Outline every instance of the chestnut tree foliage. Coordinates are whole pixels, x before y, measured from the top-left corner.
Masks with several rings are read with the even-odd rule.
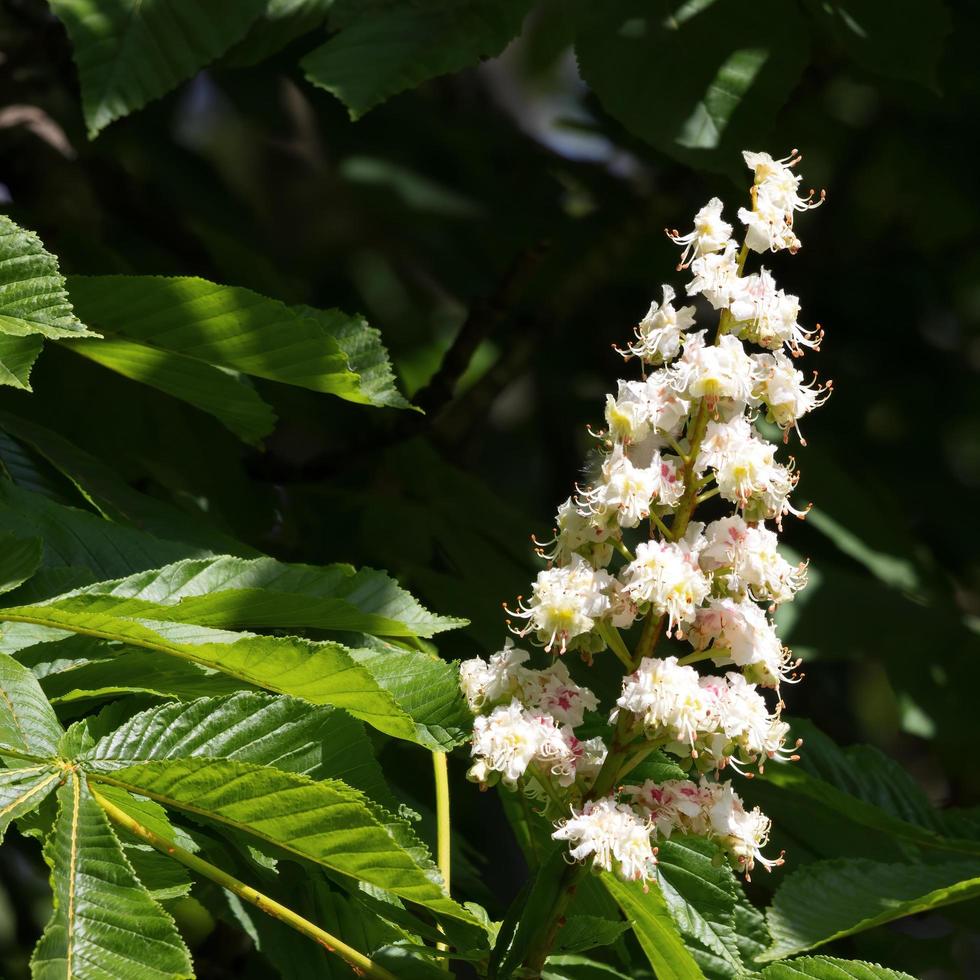
[[[980,930],[980,781],[971,760],[979,607],[977,510],[966,504],[980,482],[974,161],[959,141],[963,116],[980,110],[971,70],[976,11],[951,11],[942,0],[0,0],[0,972],[8,980],[283,977],[659,980],[965,978],[977,970]],[[685,750],[653,722],[665,672],[744,665],[719,625],[713,635],[693,607],[729,608],[695,556],[692,575],[702,587],[685,619],[667,597],[658,557],[679,550],[696,504],[732,501],[741,529],[783,519],[789,572],[738,601],[774,601],[775,625],[805,663],[806,683],[788,693],[796,661],[778,654],[759,687],[776,689],[773,748],[715,750],[737,788],[739,813],[766,813],[767,854],[742,855],[708,817],[680,816],[665,833],[654,807],[628,809],[628,783],[661,798],[712,770],[711,750],[692,734]],[[736,276],[783,275],[786,256],[740,247],[746,224],[796,253],[799,242],[759,212],[766,162],[741,152],[802,150],[807,182],[794,208],[818,204],[808,185],[827,186],[827,203],[800,221],[803,246],[790,283],[828,330],[806,409],[835,396],[804,425],[793,506],[760,513],[692,469],[702,443],[725,422],[727,392],[703,365],[727,350],[746,368],[739,408],[773,443],[798,443],[796,417],[765,385],[797,384],[780,340],[760,339],[759,310],[744,319],[710,285],[678,290],[718,309],[703,348],[680,336],[696,316],[664,304],[640,319],[679,259],[701,276],[697,261],[724,252]],[[631,446],[641,440],[602,396],[622,368],[619,352],[644,360],[643,379],[683,351],[687,404],[657,448],[658,474],[680,481],[671,507],[636,501]],[[580,466],[598,440],[627,471],[621,518],[602,562],[593,541],[571,546],[596,604],[569,630],[565,586],[513,601],[551,560],[557,582],[567,561],[547,548],[549,516],[575,483],[581,519],[600,512],[600,465]],[[555,681],[581,700],[573,711],[579,738],[501,749],[502,720],[521,685]],[[570,851],[599,803],[640,836],[638,863]],[[539,671],[481,674],[477,659],[501,650],[503,600]],[[650,743],[632,757],[625,747],[643,705]],[[791,334],[790,353],[815,345],[823,332]],[[610,591],[615,550],[628,616]],[[610,748],[583,783],[583,752]]]

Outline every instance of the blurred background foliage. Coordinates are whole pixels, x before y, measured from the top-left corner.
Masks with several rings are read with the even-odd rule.
[[[782,613],[787,641],[806,659],[807,682],[787,694],[791,714],[811,718],[839,743],[868,742],[899,761],[936,805],[980,805],[980,771],[972,758],[980,608],[980,190],[969,132],[980,116],[979,7],[969,3],[697,0],[683,5],[620,0],[582,6],[543,0],[527,12],[522,35],[498,56],[372,106],[377,94],[331,83],[360,118],[354,123],[341,99],[306,80],[298,64],[363,2],[271,2],[260,25],[193,78],[88,140],[66,29],[41,0],[4,0],[0,5],[0,201],[13,220],[37,231],[66,274],[194,275],[253,289],[286,302],[359,311],[382,332],[404,391],[426,414],[367,409],[255,378],[279,422],[262,446],[245,446],[215,419],[49,343],[32,374],[33,394],[0,388],[0,408],[50,427],[114,469],[132,489],[178,506],[230,537],[289,561],[346,561],[391,569],[433,608],[473,623],[441,644],[448,657],[497,650],[504,634],[500,603],[525,589],[537,566],[527,536],[543,532],[574,479],[622,362],[609,346],[624,340],[677,261],[663,227],[683,227],[712,194],[739,203],[749,184],[738,150],[802,151],[805,182],[829,190],[825,207],[800,219],[801,254],[771,261],[779,281],[828,332],[822,353],[808,362],[834,381],[834,398],[805,424],[799,497],[816,503],[808,520],[787,527],[787,544],[811,559],[811,588]],[[833,948],[930,978],[980,976],[980,911],[975,902],[868,932]],[[504,838],[500,803],[462,782],[463,754],[454,760],[457,817],[472,842],[456,864],[465,889],[498,916],[526,875],[516,842]],[[0,896],[0,971],[18,978],[44,912],[44,875],[29,846],[3,866]],[[795,863],[874,847],[813,802],[772,814]],[[0,424],[0,460],[13,482],[83,508],[91,505],[38,444]],[[203,977],[262,976],[237,939],[204,918],[196,957]],[[405,796],[425,815],[428,762],[393,744]],[[730,75],[742,81],[740,98],[711,82]],[[505,2],[500,16],[520,19],[531,5]]]

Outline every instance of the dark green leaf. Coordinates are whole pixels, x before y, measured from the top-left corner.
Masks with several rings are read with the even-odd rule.
[[[378,3],[353,16],[338,34],[305,58],[301,64],[309,81],[339,97],[355,120],[394,94],[416,86],[429,79],[475,64],[482,58],[497,55],[519,32],[531,4],[526,0],[416,0],[412,4]]]
[[[726,2],[682,3],[677,0],[653,5],[644,0],[615,0],[586,8],[575,42],[581,72],[607,111],[637,135],[676,158],[717,169],[731,169],[742,148],[755,149],[768,135],[775,112],[796,84],[807,61],[806,28],[796,6],[775,0],[759,0],[747,5]]]
[[[0,532],[0,593],[8,592],[19,586],[33,575],[41,561],[43,550],[41,538],[22,538]]]
[[[759,959],[764,961],[783,958],[896,919],[980,896],[980,862],[958,861],[939,864],[890,864],[853,859],[846,861],[827,861],[804,866],[786,878],[777,891],[766,916],[774,945]]]
[[[192,0],[120,0],[108,6],[92,0],[52,0],[53,11],[65,24],[73,45],[82,92],[82,103],[90,139],[117,119],[163,95],[191,77],[239,40],[264,7],[264,0],[211,0],[204,6]]]
[[[946,39],[952,28],[949,12],[942,0],[822,0],[807,5],[815,17],[836,38],[850,57],[863,67],[886,76],[913,81],[937,89],[937,72]]]

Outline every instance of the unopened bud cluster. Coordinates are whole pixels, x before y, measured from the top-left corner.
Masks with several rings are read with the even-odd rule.
[[[678,306],[675,289],[666,284],[621,354],[643,366],[639,380],[620,380],[605,404],[605,428],[596,434],[594,479],[559,506],[554,538],[537,549],[550,563],[509,613],[512,632],[538,645],[555,659],[542,671],[526,667],[531,655],[509,641],[486,661],[477,657],[461,666],[461,686],[476,715],[470,776],[485,786],[499,781],[541,800],[559,817],[554,837],[569,842],[571,857],[631,880],[655,875],[656,841],[676,833],[711,837],[742,871],[781,863],[762,856],[771,823],[758,808],[748,809],[723,774],[794,758],[781,712],[780,684],[796,680],[797,662],[779,640],[770,613],[806,585],[806,567],[789,562],[776,546],[784,515],[801,513],[789,501],[798,477],[793,460],[777,460],[779,448],[757,426],[762,419],[782,429],[784,443],[804,415],[827,399],[830,387],[807,382],[794,363],[807,349],[818,349],[822,332],[801,327],[799,300],[778,288],[769,270],[744,273],[748,253],[799,250],[793,215],[821,202],[800,194],[795,153],[781,160],[746,151],[744,159],[754,174],[750,207],[737,211],[746,233],[740,247],[717,198],[698,211],[690,234],[667,233],[683,249],[678,269],[690,272],[685,292],[714,308],[712,330],[698,329],[695,305]],[[577,650],[586,664],[609,647],[628,668],[608,723],[614,726],[608,752],[603,739],[575,733],[601,725],[596,696],[573,680],[561,655]],[[653,748],[667,752],[691,778],[627,785],[628,774]],[[694,510],[711,499],[727,503],[729,512],[709,521],[693,521]],[[619,632],[641,622],[632,654]],[[653,656],[660,640],[671,646],[670,655]]]

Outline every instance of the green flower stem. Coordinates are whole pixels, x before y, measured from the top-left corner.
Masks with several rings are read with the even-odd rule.
[[[450,893],[451,865],[451,837],[450,800],[447,753],[433,750],[432,754],[434,774],[437,829],[437,864],[442,877],[447,895]],[[436,949],[444,952],[449,948],[445,943],[439,942]]]
[[[730,656],[731,652],[728,648],[712,648],[701,651],[697,651],[689,655],[678,660],[678,665],[685,666],[713,658],[724,658]]]
[[[666,740],[650,740],[636,752],[623,766],[617,774],[616,779],[617,783],[632,771],[645,759],[655,751],[663,747],[666,742]]]
[[[377,964],[368,957],[274,900],[178,845],[158,835],[93,790],[93,795],[111,821],[143,840],[159,852],[183,864],[196,873],[210,880],[311,939],[328,951],[342,957],[358,975],[374,980],[397,980],[394,974]]]
[[[446,752],[432,751],[434,773],[437,825],[437,863],[444,882],[447,895],[450,891],[451,859],[451,836],[450,803],[447,756]]]
[[[610,623],[600,620],[598,631],[602,638],[617,657],[630,672],[633,668],[631,655],[618,629]]]

